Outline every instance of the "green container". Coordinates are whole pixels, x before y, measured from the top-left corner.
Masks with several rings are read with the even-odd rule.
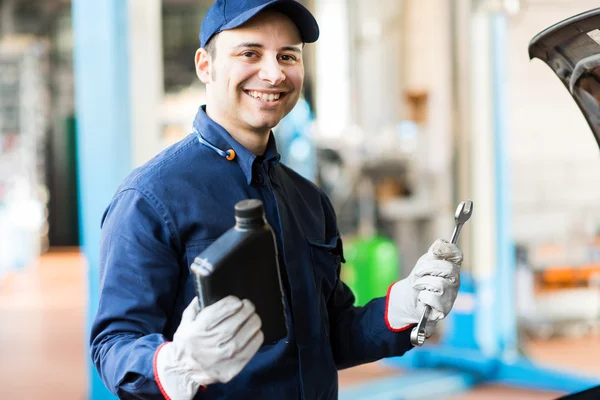
[[[341,275],[342,280],[350,287],[356,297],[355,306],[363,306],[374,298],[385,296],[390,285],[400,279],[400,260],[396,245],[390,239],[379,236],[366,239],[360,238],[345,241],[345,255],[346,263],[342,266]]]

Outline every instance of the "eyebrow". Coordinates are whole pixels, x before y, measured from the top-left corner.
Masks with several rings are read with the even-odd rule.
[[[264,46],[262,44],[254,42],[245,42],[239,44],[234,47],[236,50],[244,48],[255,48],[264,49]],[[300,48],[296,46],[284,46],[279,49],[279,51],[291,51],[296,53],[301,54],[302,52]]]

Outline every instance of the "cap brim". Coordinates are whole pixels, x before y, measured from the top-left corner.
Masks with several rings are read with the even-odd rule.
[[[245,23],[262,11],[266,9],[271,9],[282,13],[289,17],[296,25],[300,33],[303,43],[310,43],[316,42],[319,36],[319,28],[316,20],[310,11],[297,1],[289,0],[284,1],[278,0],[274,0],[251,9],[241,14],[221,27],[219,31],[223,31],[237,28]]]

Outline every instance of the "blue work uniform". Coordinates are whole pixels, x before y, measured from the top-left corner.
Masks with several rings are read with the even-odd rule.
[[[234,224],[234,205],[240,200],[254,198],[262,200],[267,220],[273,228],[277,239],[288,326],[288,337],[277,342],[264,344],[240,374],[227,384],[213,384],[197,394],[196,399],[242,398],[247,399],[337,399],[338,389],[337,370],[388,357],[401,355],[411,348],[410,331],[392,332],[385,323],[386,298],[374,299],[364,307],[354,307],[354,295],[339,278],[343,252],[332,205],[326,195],[315,185],[280,163],[273,134],[269,139],[265,155],[259,159],[232,138],[225,129],[210,119],[201,106],[194,122],[195,131],[130,174],[119,188],[103,216],[100,249],[100,302],[91,330],[91,357],[106,387],[122,399],[162,399],[153,368],[154,355],[160,345],[172,339],[181,319],[182,312],[195,296],[190,266],[196,256]],[[232,160],[223,157],[223,151],[234,150],[237,156]]]

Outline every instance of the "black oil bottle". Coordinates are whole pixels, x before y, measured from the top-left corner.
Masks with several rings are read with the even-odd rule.
[[[206,307],[229,295],[234,295],[241,299],[248,299],[255,305],[256,310],[262,321],[262,330],[265,338],[263,343],[268,344],[287,337],[287,333],[284,303],[275,237],[272,229],[266,220],[262,202],[256,199],[249,199],[238,202],[234,208],[236,224],[197,256],[190,268],[195,276],[195,287],[201,307]]]

